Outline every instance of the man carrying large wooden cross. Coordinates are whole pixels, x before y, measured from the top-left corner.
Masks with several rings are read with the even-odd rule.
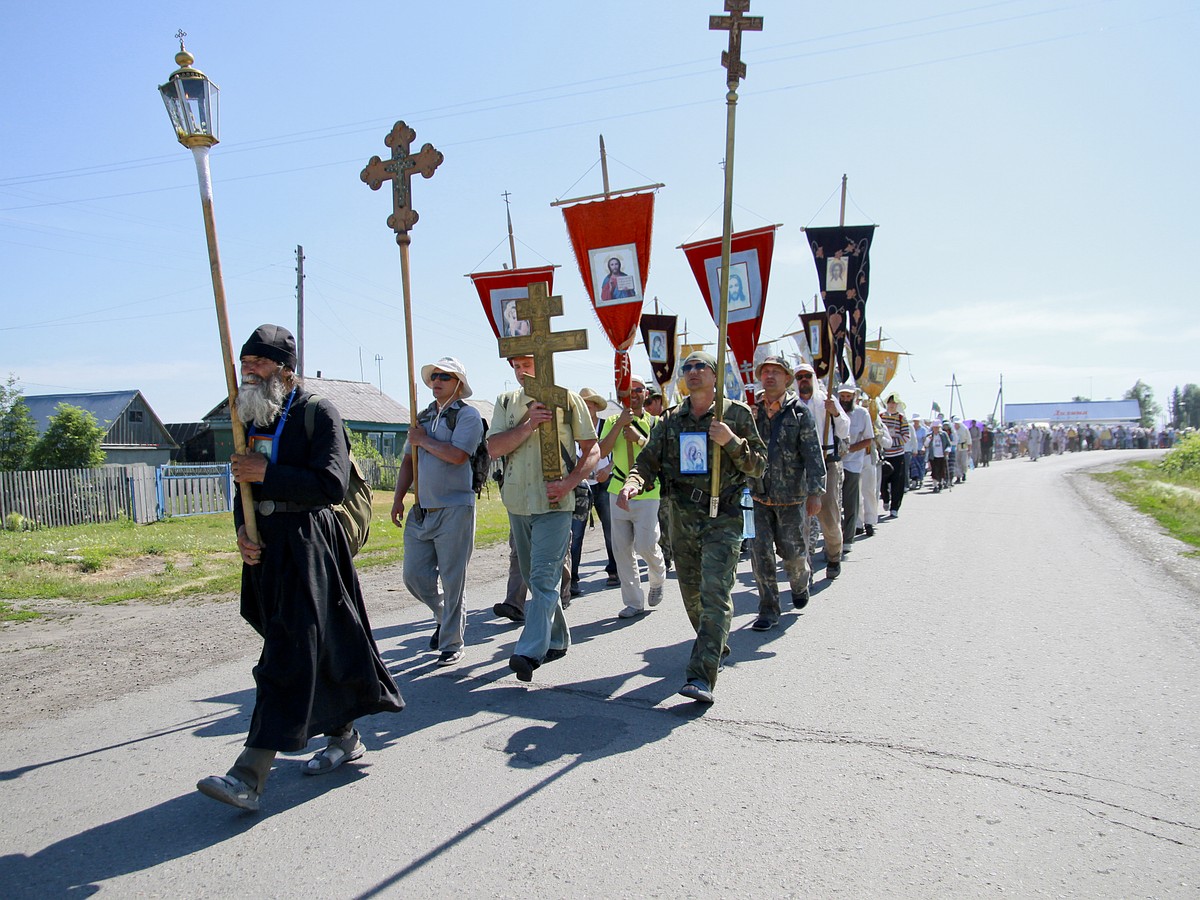
[[[504,457],[501,496],[507,511],[522,575],[531,592],[525,608],[525,625],[508,663],[520,681],[531,681],[533,672],[541,663],[564,657],[571,642],[558,591],[563,563],[568,548],[576,488],[595,466],[599,456],[595,432],[586,405],[579,395],[554,384],[553,353],[587,348],[586,331],[552,332],[549,319],[562,314],[561,297],[549,297],[546,283],[530,285],[528,298],[517,300],[517,316],[530,322],[530,335],[499,339],[500,355],[507,357],[522,388],[498,396],[487,448],[493,459]]]

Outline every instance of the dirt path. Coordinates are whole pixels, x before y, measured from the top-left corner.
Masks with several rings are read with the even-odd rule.
[[[107,700],[171,680],[191,671],[258,652],[260,639],[240,617],[236,595],[187,599],[168,604],[138,601],[99,606],[76,601],[40,601],[36,607],[45,617],[27,622],[6,624],[0,631],[0,726],[11,726],[59,716],[92,703]],[[360,577],[369,612],[375,620],[382,620],[392,611],[418,603],[403,587],[399,565],[366,570]],[[507,574],[508,544],[475,550],[468,578],[468,591],[477,606],[490,597]]]

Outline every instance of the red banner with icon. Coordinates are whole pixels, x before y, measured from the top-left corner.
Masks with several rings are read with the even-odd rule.
[[[727,315],[729,348],[734,354],[743,383],[748,386],[753,382],[754,354],[761,330],[776,230],[781,226],[774,225],[737,233],[731,235],[731,249]],[[681,245],[714,322],[719,323],[719,296],[721,277],[722,238],[717,238]]]
[[[630,363],[627,352],[636,340],[649,268],[654,205],[654,193],[640,193],[573,205],[562,209],[576,262],[594,311],[609,341],[617,352],[615,363],[617,397],[625,403],[628,395]]]
[[[491,271],[467,275],[472,279],[491,327],[497,338],[519,336],[529,334],[529,323],[516,317],[516,300],[528,298],[528,285],[546,281],[549,294],[553,294],[553,276],[555,265]]]

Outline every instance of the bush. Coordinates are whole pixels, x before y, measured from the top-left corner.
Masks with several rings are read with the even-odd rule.
[[[1177,477],[1190,478],[1200,478],[1200,433],[1193,433],[1183,439],[1160,461],[1159,468],[1166,474]]]
[[[68,404],[60,403],[51,417],[47,428],[32,450],[28,464],[30,469],[89,469],[102,466],[106,455],[100,447],[105,431],[90,412]]]

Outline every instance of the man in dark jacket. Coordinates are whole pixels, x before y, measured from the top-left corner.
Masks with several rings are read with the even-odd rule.
[[[376,713],[401,710],[405,704],[374,643],[346,535],[330,506],[342,502],[350,474],[349,445],[339,413],[326,399],[314,400],[294,374],[296,355],[294,337],[281,326],[262,325],[241,348],[242,385],[235,412],[248,426],[248,453],[232,455],[232,472],[239,485],[253,485],[259,542],[247,537],[240,499],[235,504],[238,544],[243,561],[241,615],[264,639],[263,651],[253,672],[257,687],[250,729],[243,752],[225,776],[208,776],[196,784],[201,793],[242,809],[256,810],[276,753],[301,751],[314,735],[327,735],[329,744],[303,765],[305,774],[323,774],[366,753],[353,720]],[[305,409],[315,403],[310,434]]]
[[[766,631],[776,625],[781,613],[777,580],[776,553],[781,557],[790,582],[793,607],[800,610],[807,604],[809,591],[806,536],[809,517],[820,512],[826,479],[826,468],[812,413],[789,389],[793,381],[791,366],[780,357],[768,356],[758,364],[755,375],[763,387],[763,396],[755,411],[755,424],[767,447],[766,468],[761,477],[749,479],[754,503],[755,535],[752,544],[752,564],[760,599],[758,619],[750,626],[757,631]]]

